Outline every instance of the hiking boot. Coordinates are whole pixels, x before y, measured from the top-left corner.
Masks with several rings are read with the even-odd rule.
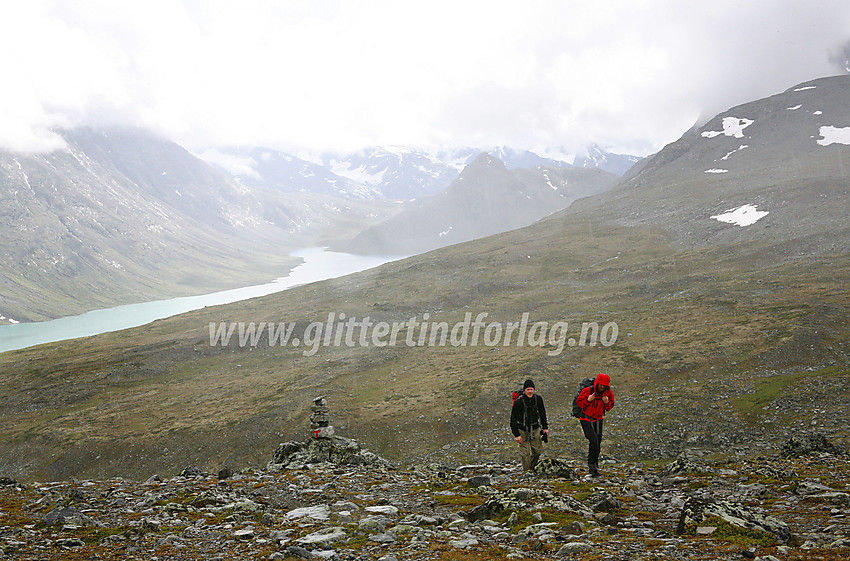
[[[593,464],[589,465],[589,474],[593,477],[599,477],[600,475],[598,469],[598,464]]]

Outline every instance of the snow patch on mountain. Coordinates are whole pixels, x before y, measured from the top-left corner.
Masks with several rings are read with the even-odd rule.
[[[545,180],[547,185],[552,189],[556,191],[558,191],[558,187],[552,183],[551,179],[549,176],[548,172],[544,171],[543,173],[543,177]]]
[[[723,131],[705,131],[700,134],[706,138],[713,138],[722,134],[729,137],[742,138],[744,137],[743,130],[755,122],[751,119],[732,117],[725,117],[722,122],[723,126]]]
[[[19,322],[11,318],[7,318],[7,317],[1,314],[0,315],[0,322],[5,321],[6,321],[12,324],[16,324],[19,323]]]
[[[729,170],[725,169],[716,168],[712,168],[712,169],[705,170],[704,174],[705,173],[709,173],[716,174],[728,173]]]
[[[335,174],[349,179],[353,181],[370,185],[378,185],[382,183],[383,178],[386,173],[387,169],[380,169],[376,171],[368,171],[366,164],[355,168],[352,167],[350,162],[331,160],[330,165],[331,172]]]
[[[798,92],[808,90],[815,89],[818,87],[816,86],[804,86],[806,87],[802,87],[794,89],[793,91]]]
[[[28,189],[32,190],[32,187],[29,181],[29,177],[25,172],[21,164],[17,159],[13,159],[14,163],[16,164],[19,171],[23,179],[24,183]]]
[[[768,214],[770,211],[758,211],[755,205],[747,204],[727,211],[721,214],[712,216],[710,218],[726,223],[732,224],[744,227],[749,226],[753,224]]]
[[[850,145],[850,127],[820,126],[819,133],[824,138],[817,140],[818,145],[827,146],[835,143],[839,144]]]
[[[721,158],[722,161],[728,160],[730,156],[741,150],[745,149],[749,147],[748,145],[741,145],[740,147],[736,149],[731,151]]]

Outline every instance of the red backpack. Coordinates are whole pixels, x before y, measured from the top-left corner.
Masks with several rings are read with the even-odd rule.
[[[523,395],[524,395],[524,391],[521,387],[519,390],[514,390],[512,393],[512,405],[516,400]]]

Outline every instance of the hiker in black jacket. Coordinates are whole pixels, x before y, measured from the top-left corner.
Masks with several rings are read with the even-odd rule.
[[[528,378],[523,384],[523,395],[516,399],[512,408],[510,426],[515,439],[520,444],[522,465],[525,471],[531,471],[536,465],[542,450],[541,434],[548,440],[549,431],[545,408],[542,397],[535,395],[535,389],[534,382]]]

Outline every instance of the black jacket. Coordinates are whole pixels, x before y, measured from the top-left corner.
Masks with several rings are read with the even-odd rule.
[[[543,400],[540,395],[536,394],[530,399],[523,395],[517,398],[513,405],[511,413],[510,427],[514,437],[520,436],[520,430],[530,431],[536,427],[540,429],[548,429],[548,424]]]

